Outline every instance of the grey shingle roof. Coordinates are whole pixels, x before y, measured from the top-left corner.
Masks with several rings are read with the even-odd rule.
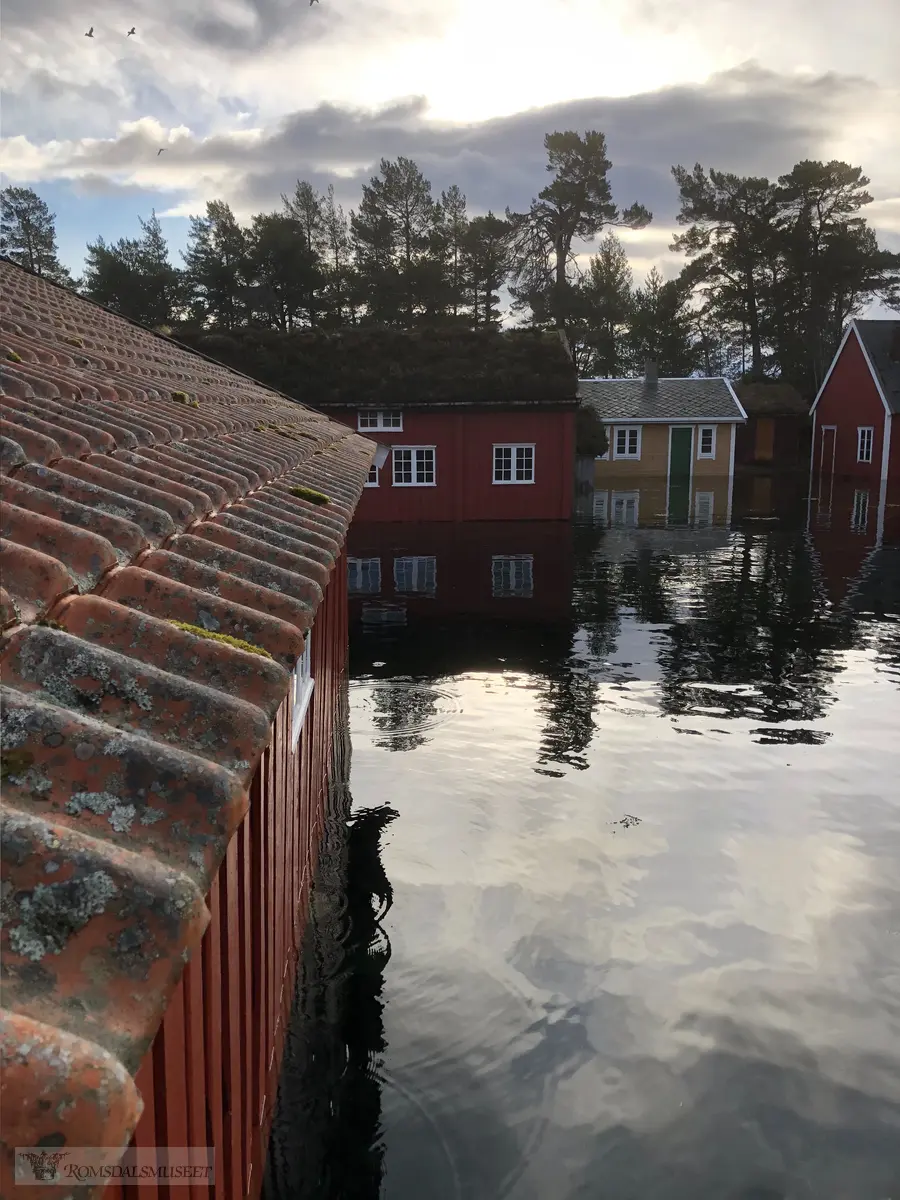
[[[854,322],[858,334],[867,352],[880,383],[890,409],[893,414],[900,414],[900,320],[893,319],[883,320],[858,320]]]
[[[722,378],[660,378],[655,386],[650,388],[642,377],[621,379],[579,379],[579,397],[593,408],[604,421],[740,421],[745,420],[745,415],[727,381]]]

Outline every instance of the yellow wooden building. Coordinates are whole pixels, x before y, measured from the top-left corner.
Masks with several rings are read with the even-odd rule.
[[[644,377],[579,380],[579,400],[594,409],[605,423],[610,443],[606,454],[595,460],[595,498],[602,503],[604,492],[608,500],[610,519],[616,523],[638,524],[639,493],[644,492],[644,506],[651,505],[659,524],[710,523],[729,520],[734,468],[736,427],[747,421],[747,415],[730,383],[725,378],[658,378],[654,363],[646,362]]]

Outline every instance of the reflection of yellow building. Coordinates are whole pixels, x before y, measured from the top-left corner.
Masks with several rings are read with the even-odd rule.
[[[669,505],[671,485],[666,476],[648,475],[632,470],[621,474],[610,467],[609,471],[598,471],[593,496],[593,517],[596,524],[613,527],[661,526],[677,524],[699,527],[728,524],[731,518],[732,478],[727,476],[699,476],[692,481],[686,494],[681,493],[675,498],[679,511]]]
[[[606,424],[610,445],[605,455],[595,461],[595,519],[603,521],[604,504],[609,524],[709,524],[729,521],[734,463],[736,425],[746,421],[746,415],[729,382],[724,379],[658,379],[654,365],[648,361],[643,378],[580,380],[580,400],[594,409]]]

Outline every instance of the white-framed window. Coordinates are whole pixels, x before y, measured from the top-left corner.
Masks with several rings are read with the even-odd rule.
[[[533,555],[512,555],[510,556],[492,556],[492,596],[497,597],[510,597],[531,598],[533,594]]]
[[[613,526],[624,527],[637,527],[639,511],[639,491],[627,492],[619,492],[613,491],[611,499],[611,522]]]
[[[535,444],[494,444],[493,449],[493,484],[533,484],[535,480]]]
[[[370,468],[364,487],[368,488],[379,487],[379,469],[376,464],[373,463]]]
[[[699,459],[715,459],[716,455],[716,425],[699,426],[699,431],[697,457]]]
[[[869,492],[865,490],[855,490],[854,495],[850,527],[852,532],[864,533],[867,529],[869,506]]]
[[[402,593],[434,594],[436,590],[436,556],[410,556],[394,558],[394,579],[396,591]]]
[[[614,431],[613,444],[613,459],[624,459],[639,460],[641,456],[642,426],[630,426],[628,427],[616,427]]]
[[[393,447],[392,482],[394,486],[436,486],[436,447]]]
[[[305,718],[313,691],[314,683],[310,668],[311,630],[306,636],[304,651],[297,661],[291,680],[291,726],[292,752],[296,751]]]
[[[381,560],[378,556],[373,558],[348,558],[348,592],[358,594],[379,594],[381,589]]]
[[[695,526],[700,528],[711,526],[713,522],[714,504],[714,493],[710,491],[706,492],[697,491],[695,497]]]
[[[402,432],[403,426],[403,413],[398,410],[363,410],[358,413],[358,431],[391,431]]]
[[[609,495],[608,491],[595,491],[593,498],[593,520],[594,524],[605,526],[609,524]]]
[[[874,431],[874,427],[858,427],[858,456],[857,461],[861,463],[871,463],[873,455]]]

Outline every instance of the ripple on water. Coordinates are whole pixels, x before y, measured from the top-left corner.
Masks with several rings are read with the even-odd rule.
[[[351,683],[351,706],[354,716],[353,737],[366,733],[373,737],[375,746],[391,749],[411,749],[427,740],[424,736],[463,712],[462,703],[457,693],[442,683],[416,680],[406,675],[388,680],[356,680]],[[360,717],[369,724],[360,726]]]

